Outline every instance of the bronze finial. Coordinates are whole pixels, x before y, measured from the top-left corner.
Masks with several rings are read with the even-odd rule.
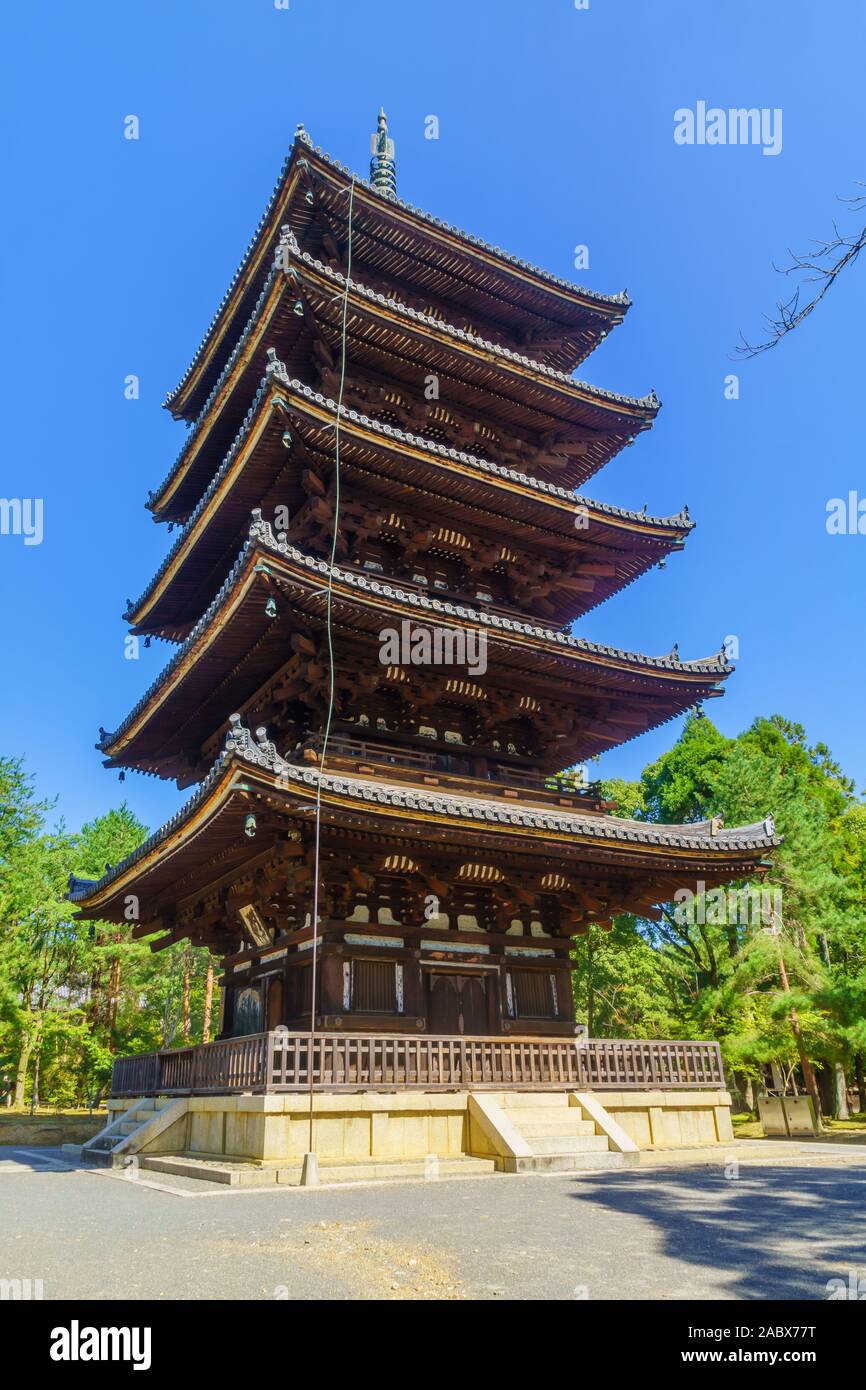
[[[394,156],[394,142],[388,135],[387,118],[383,108],[379,111],[377,130],[371,137],[370,183],[374,190],[384,194],[396,195],[396,166]]]

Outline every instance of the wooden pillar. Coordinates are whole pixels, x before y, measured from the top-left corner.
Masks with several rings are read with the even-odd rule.
[[[427,1011],[427,1002],[425,996],[421,965],[420,952],[413,952],[403,963],[404,1011],[406,1015],[423,1016]],[[426,1025],[429,1027],[429,1018]]]
[[[343,963],[345,958],[341,952],[330,952],[320,957],[319,968],[319,1012],[324,1015],[343,1013]]]
[[[488,979],[488,985],[486,991],[487,1015],[487,1024],[488,1032],[492,1035],[498,1035],[502,1033],[502,1022],[504,1011],[503,999],[504,985],[503,975],[504,969],[504,964],[500,964],[495,973],[491,971],[485,972]]]

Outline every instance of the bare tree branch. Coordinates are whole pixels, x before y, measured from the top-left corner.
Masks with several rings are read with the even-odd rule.
[[[762,340],[752,344],[742,333],[735,354],[745,357],[753,357],[774,347],[813,312],[843,271],[854,263],[866,244],[866,225],[855,235],[843,235],[834,220],[832,238],[825,241],[814,240],[810,253],[800,254],[789,250],[790,265],[772,267],[780,274],[801,277],[802,283],[788,300],[778,300],[775,314],[764,316],[768,335]],[[840,198],[850,212],[861,212],[866,206],[866,193],[849,198]],[[801,304],[801,291],[805,285],[818,285],[805,302]]]

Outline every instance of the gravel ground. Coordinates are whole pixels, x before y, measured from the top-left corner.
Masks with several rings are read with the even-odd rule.
[[[237,1190],[154,1174],[135,1183],[100,1170],[82,1169],[60,1151],[0,1148],[0,1278],[40,1278],[46,1299],[498,1299],[825,1299],[828,1280],[856,1273],[866,1281],[866,1166],[844,1164],[741,1165],[737,1177],[726,1177],[723,1168],[654,1166],[619,1172],[545,1177],[510,1176],[313,1189]]]

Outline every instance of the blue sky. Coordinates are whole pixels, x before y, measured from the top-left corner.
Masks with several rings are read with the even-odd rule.
[[[150,826],[167,818],[184,797],[171,785],[130,773],[122,789],[92,746],[100,723],[114,728],[172,654],[164,643],[125,661],[121,610],[153,574],[171,540],[142,507],[147,491],[164,476],[184,437],[160,404],[185,369],[254,229],[299,119],[327,152],[366,175],[375,112],[384,103],[396,144],[401,196],[548,269],[609,293],[627,287],[635,303],[625,322],[580,371],[587,380],[633,394],[655,388],[664,402],[656,427],[593,479],[587,491],[603,500],[669,514],[687,502],[698,525],[685,552],[589,616],[577,629],[590,638],[653,653],[710,654],[728,634],[740,639],[739,667],[708,712],[730,734],[761,713],[782,712],[828,743],[860,786],[866,783],[866,749],[862,738],[864,537],[826,534],[827,499],[866,489],[860,428],[866,266],[855,268],[797,334],[755,362],[730,362],[740,329],[754,333],[784,287],[771,261],[854,219],[835,201],[863,179],[862,4],[594,0],[581,12],[568,0],[444,0],[411,6],[401,1],[294,0],[282,11],[270,0],[92,0],[87,6],[19,4],[6,18],[6,67],[0,99],[7,156],[5,174],[2,496],[44,499],[44,542],[0,535],[3,669],[0,753],[24,754],[42,795],[55,796],[70,828],[124,798]],[[680,146],[673,139],[675,110],[697,104],[781,108],[784,140],[776,157],[751,146]],[[605,756],[603,774],[634,776],[676,736],[674,724]],[[123,399],[127,373],[141,377],[140,400]],[[724,376],[739,373],[740,399],[725,400]],[[124,117],[139,116],[140,140],[123,139]],[[575,245],[589,246],[589,269],[573,270]],[[439,117],[440,139],[423,138],[427,115]]]

